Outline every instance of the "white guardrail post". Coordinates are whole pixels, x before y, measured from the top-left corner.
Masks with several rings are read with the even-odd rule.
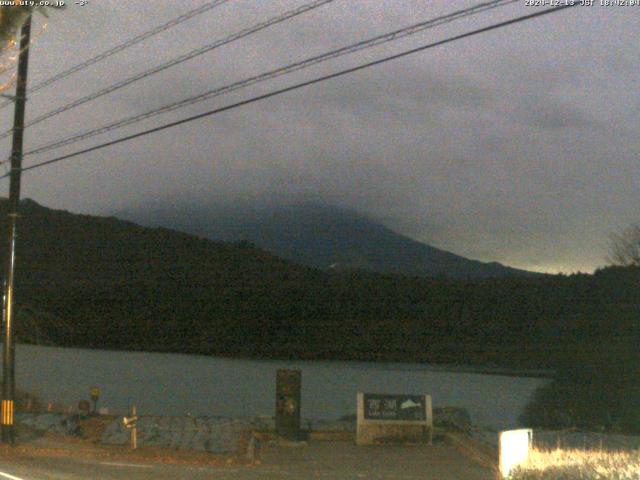
[[[508,478],[513,469],[524,463],[528,460],[532,442],[532,429],[518,429],[516,430],[502,431],[499,435],[499,465],[500,473],[503,478]]]

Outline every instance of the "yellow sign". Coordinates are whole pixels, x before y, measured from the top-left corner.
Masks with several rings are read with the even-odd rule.
[[[90,390],[90,395],[92,398],[96,398],[99,397],[100,391],[98,387],[92,387]]]
[[[1,425],[13,425],[14,421],[14,402],[11,400],[2,400],[1,409]]]

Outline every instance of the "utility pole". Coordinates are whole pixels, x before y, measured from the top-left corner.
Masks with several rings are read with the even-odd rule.
[[[6,249],[3,306],[4,344],[3,349],[3,364],[1,416],[2,442],[13,444],[15,439],[14,430],[15,380],[15,356],[13,316],[13,301],[15,258],[16,226],[19,209],[21,172],[23,151],[23,135],[25,112],[27,76],[30,39],[31,19],[31,14],[26,20],[21,29],[20,49],[19,53],[15,105],[10,177],[10,188],[8,204],[8,244]]]

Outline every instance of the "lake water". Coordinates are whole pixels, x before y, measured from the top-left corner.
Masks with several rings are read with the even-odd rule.
[[[79,399],[88,399],[90,387],[97,386],[101,389],[100,406],[108,407],[112,412],[125,412],[132,401],[142,415],[185,415],[242,416],[273,415],[275,394],[275,375],[278,368],[293,368],[302,370],[302,414],[304,418],[333,419],[356,411],[356,392],[431,394],[434,406],[457,406],[467,408],[475,424],[500,429],[518,426],[518,416],[536,388],[545,383],[543,379],[445,371],[438,367],[420,364],[315,361],[275,361],[232,359],[187,355],[94,350],[18,345],[16,349],[16,380],[18,387],[36,394],[43,400],[76,406]]]

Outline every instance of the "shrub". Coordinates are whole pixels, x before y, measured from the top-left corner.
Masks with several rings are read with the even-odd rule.
[[[590,430],[602,430],[626,433],[640,433],[640,381],[640,363],[636,354],[625,348],[613,348],[607,352],[588,351],[588,358],[575,358],[561,366],[553,382],[538,389],[521,417],[521,422],[530,427],[553,428],[576,428]]]

